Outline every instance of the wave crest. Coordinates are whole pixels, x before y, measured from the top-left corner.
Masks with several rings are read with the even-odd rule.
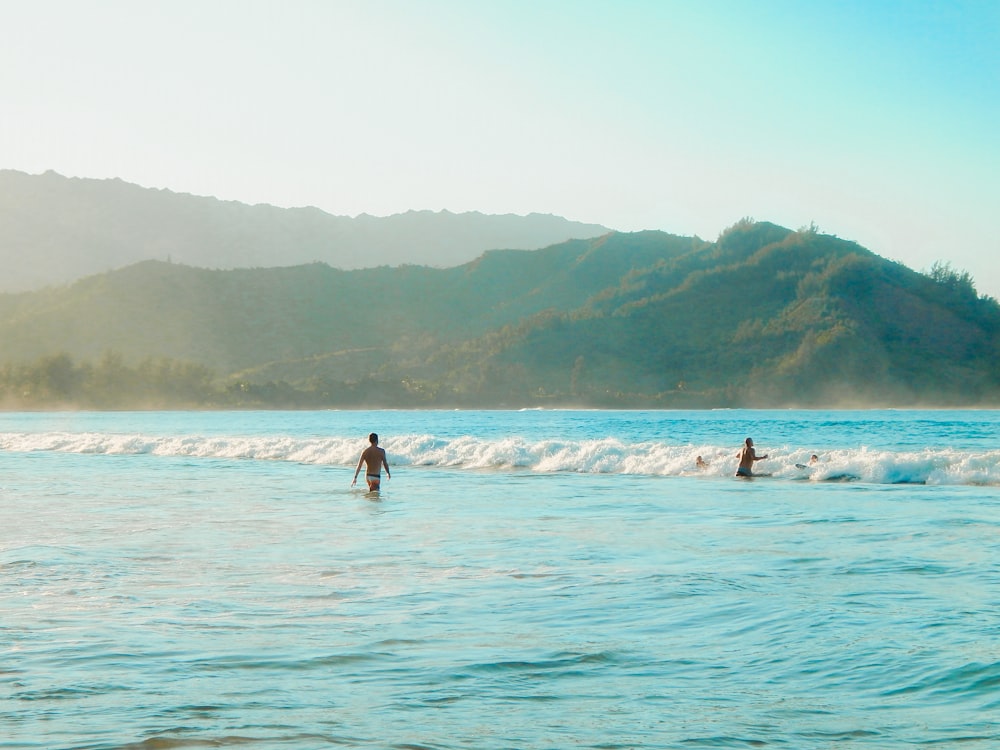
[[[582,440],[549,440],[533,441],[518,437],[488,439],[469,436],[450,438],[423,434],[397,436],[383,442],[392,464],[465,470],[523,470],[545,473],[569,472],[574,473],[722,477],[732,476],[736,466],[736,447],[714,445],[673,445],[657,441],[629,443],[613,438]],[[284,461],[322,465],[354,466],[364,446],[354,437],[230,436],[157,436],[128,434],[47,432],[43,433],[0,433],[0,450],[12,452],[58,452],[82,454],[143,455],[213,459]],[[810,464],[808,451],[785,447],[768,450],[769,459],[757,464],[756,470],[781,478],[814,481],[858,481],[880,484],[1000,485],[1000,451],[923,450],[900,452],[847,448],[826,451],[815,464]],[[695,464],[700,455],[708,465],[700,469]]]

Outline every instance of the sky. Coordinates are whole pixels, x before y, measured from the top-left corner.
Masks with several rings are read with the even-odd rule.
[[[147,187],[285,207],[315,206],[335,215],[386,215],[413,210],[557,215],[625,231],[654,229],[711,240],[744,216],[796,229],[810,224],[920,271],[939,261],[971,274],[980,293],[1000,298],[1000,0],[88,0],[0,0],[0,167],[36,174],[51,170],[70,177],[118,178]]]

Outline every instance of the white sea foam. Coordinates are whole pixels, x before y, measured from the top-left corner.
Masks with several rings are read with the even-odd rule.
[[[703,445],[677,445],[654,441],[629,443],[615,438],[580,440],[530,440],[519,437],[486,438],[467,436],[446,438],[425,434],[396,436],[384,442],[391,464],[470,470],[521,469],[542,473],[558,472],[670,476],[730,476],[735,472],[736,458],[733,446]],[[88,432],[80,433],[58,432],[28,433],[0,433],[0,450],[15,452],[58,452],[88,454],[130,455],[294,462],[309,464],[351,466],[358,460],[359,444],[357,437],[219,436],[162,436]],[[1000,451],[964,451],[952,448],[909,451],[872,450],[863,447],[826,450],[818,462],[811,465],[809,452],[782,447],[769,449],[768,459],[757,464],[754,471],[781,478],[814,481],[856,481],[879,484],[1000,485]],[[702,456],[707,466],[699,470],[696,457]]]

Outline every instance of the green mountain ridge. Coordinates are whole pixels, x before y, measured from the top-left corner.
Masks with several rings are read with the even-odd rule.
[[[792,231],[769,223],[743,220],[712,242],[658,232],[612,233],[590,240],[572,240],[534,251],[489,251],[470,263],[444,269],[413,265],[344,271],[319,263],[279,268],[219,271],[151,261],[83,279],[67,287],[0,296],[0,365],[10,369],[62,353],[76,362],[98,362],[112,351],[126,368],[165,358],[209,369],[216,387],[230,394],[257,394],[262,403],[391,406],[515,406],[548,405],[681,407],[978,405],[1000,403],[1000,305],[977,294],[969,278],[944,266],[925,276],[848,241],[811,230]]]
[[[693,260],[686,257],[648,272],[662,279],[631,282],[645,291],[625,292],[600,301],[603,310],[580,321],[554,320],[547,325],[559,331],[550,338],[594,343],[569,349],[557,367],[549,357],[548,369],[573,373],[577,391],[614,391],[620,384],[601,375],[611,361],[630,374],[628,381],[654,393],[670,393],[675,402],[694,392],[699,401],[753,405],[839,403],[975,402],[996,388],[997,303],[979,299],[970,288],[959,306],[931,279],[884,260],[857,245],[810,232],[798,233],[759,223],[725,235],[705,256],[720,264],[689,272],[676,270]],[[559,351],[543,328],[530,332],[534,340],[511,347],[507,358],[522,361],[536,351]],[[588,373],[588,362],[599,362],[596,373]],[[662,280],[672,277],[684,280],[674,285]]]

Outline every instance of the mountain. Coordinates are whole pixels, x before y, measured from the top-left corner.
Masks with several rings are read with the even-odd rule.
[[[944,266],[925,276],[848,241],[811,230],[792,231],[769,223],[743,220],[711,242],[657,232],[611,233],[593,239],[568,241],[534,251],[497,250],[450,269],[411,266],[340,270],[321,263],[270,269],[210,270],[151,260],[86,278],[66,287],[0,296],[0,396],[19,403],[46,403],[57,397],[75,404],[130,404],[155,376],[163,389],[188,383],[187,404],[253,406],[507,406],[562,405],[671,407],[993,405],[1000,403],[1000,304],[977,294],[971,279]]]
[[[0,291],[25,291],[63,283],[146,260],[170,261],[196,267],[225,269],[286,266],[318,262],[345,269],[407,264],[452,266],[473,260],[488,249],[536,249],[569,239],[597,237],[608,232],[607,228],[540,214],[526,216],[417,211],[385,217],[362,215],[354,218],[330,215],[316,208],[279,208],[268,205],[250,205],[136,186],[122,181],[67,178],[52,172],[34,176],[13,170],[0,170],[0,263],[6,271],[0,279]]]
[[[995,403],[1000,393],[1000,308],[994,299],[978,297],[968,277],[946,271],[936,280],[886,260],[853,243],[812,231],[794,232],[767,223],[743,222],[722,235],[715,243],[635,273],[571,313],[539,317],[503,334],[482,338],[435,368],[452,374],[449,383],[461,383],[463,369],[472,368],[480,379],[478,391],[508,398],[523,392],[555,398],[583,396],[589,404],[641,403],[680,406],[898,405]]]
[[[312,356],[341,353],[337,363],[349,362],[359,353],[380,352],[380,364],[410,352],[472,338],[546,309],[575,309],[621,274],[656,263],[665,253],[689,250],[693,240],[655,233],[609,235],[597,241],[573,240],[538,251],[492,250],[473,262],[448,269],[411,266],[342,270],[318,263],[274,269],[212,270],[148,260],[122,269],[88,277],[68,286],[16,294],[0,294],[0,362],[24,362],[59,351],[89,360],[112,348],[130,361],[151,357],[191,360],[228,372]]]

